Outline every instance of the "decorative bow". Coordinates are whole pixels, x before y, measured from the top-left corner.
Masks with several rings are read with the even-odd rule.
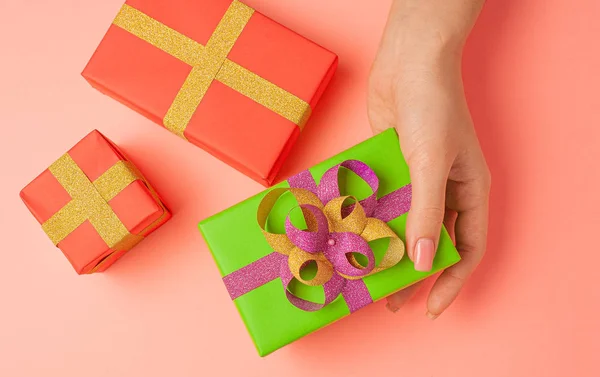
[[[232,297],[235,298],[277,277],[281,278],[289,301],[298,308],[308,311],[320,310],[342,294],[352,312],[373,301],[361,279],[393,266],[400,261],[404,253],[404,243],[385,223],[408,211],[411,196],[410,185],[401,188],[380,199],[376,197],[379,184],[377,176],[365,163],[355,160],[348,160],[328,170],[317,186],[309,171],[305,171],[289,179],[290,188],[276,188],[267,193],[259,205],[257,217],[258,223],[268,243],[275,252],[225,277],[224,281]],[[278,199],[288,191],[295,197],[304,216],[307,227],[305,231],[293,225],[288,214],[285,224],[285,234],[272,233],[266,230],[267,218]],[[340,196],[338,181],[338,171],[343,167],[353,172],[370,185],[373,194],[359,202],[354,196]],[[293,294],[288,288],[294,278],[304,284],[311,286],[323,286],[326,300],[322,304],[303,299]],[[389,237],[388,247],[380,263],[376,266],[374,254],[367,242]],[[317,274],[311,279],[304,279],[301,271],[311,263],[316,263]],[[364,266],[357,260],[356,253],[361,255],[368,261]],[[351,199],[354,205],[344,207],[344,203]]]

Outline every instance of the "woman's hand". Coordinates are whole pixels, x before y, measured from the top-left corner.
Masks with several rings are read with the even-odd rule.
[[[477,266],[485,251],[488,220],[488,201],[490,185],[490,174],[476,136],[464,93],[461,74],[462,47],[482,4],[483,0],[448,0],[444,2],[431,0],[395,0],[370,78],[368,104],[370,121],[375,134],[393,126],[398,131],[401,147],[410,169],[413,192],[411,209],[408,215],[406,234],[407,252],[417,271],[430,271],[443,222],[455,242],[462,259],[459,263],[445,270],[432,287],[427,304],[427,316],[433,319],[440,315],[455,299],[469,276]],[[395,312],[416,292],[416,285],[388,297],[388,308]]]

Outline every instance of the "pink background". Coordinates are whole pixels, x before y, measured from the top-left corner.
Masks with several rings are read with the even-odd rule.
[[[488,255],[458,300],[447,313],[433,323],[424,317],[425,291],[395,316],[379,302],[270,356],[260,360],[222,284],[214,263],[196,228],[196,222],[262,190],[258,184],[89,87],[79,75],[120,6],[121,0],[86,1],[78,0],[40,1],[0,0],[0,52],[1,201],[2,272],[0,276],[0,376],[193,376],[212,375],[277,376],[519,376],[598,376],[597,353],[600,348],[600,292],[596,278],[600,255],[596,245],[600,220],[599,170],[600,106],[600,55],[598,48],[600,3],[596,0],[489,0],[467,47],[464,68],[467,94],[479,135],[494,177]],[[176,216],[104,274],[77,276],[59,250],[55,249],[17,196],[20,189],[94,127],[102,131],[127,152],[164,197]],[[369,137],[364,89],[390,1],[304,0],[247,0],[250,5],[338,53],[341,67],[283,171],[292,174]]]

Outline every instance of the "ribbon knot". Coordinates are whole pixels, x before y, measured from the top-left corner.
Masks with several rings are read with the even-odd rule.
[[[319,310],[333,301],[341,294],[352,313],[374,301],[362,278],[394,266],[400,261],[404,253],[404,244],[386,223],[409,211],[411,199],[411,184],[401,187],[378,199],[379,180],[369,166],[359,160],[348,160],[328,170],[317,185],[309,170],[287,179],[291,188],[274,188],[265,195],[258,207],[257,221],[267,242],[275,251],[223,277],[224,284],[233,300],[278,278],[282,281],[288,301],[305,312]],[[267,220],[278,199],[288,191],[295,197],[306,223],[306,229],[299,229],[293,225],[288,215],[285,222],[285,234],[278,234],[267,231]],[[342,167],[354,172],[370,186],[373,194],[357,202],[355,197],[339,195],[338,174]],[[288,287],[294,278],[305,285],[323,286],[325,297],[323,304],[296,297]],[[389,243],[382,260],[376,263],[368,242],[388,237]],[[300,272],[310,264],[317,266],[315,277],[304,279]],[[367,263],[360,264],[356,254],[362,255]],[[353,205],[343,206],[350,198],[354,201]]]
[[[378,179],[374,172],[363,162],[355,160],[349,160],[333,167],[324,174],[318,186],[307,170],[289,180],[291,188],[280,188],[271,190],[263,199],[258,210],[258,222],[267,241],[274,251],[286,257],[282,261],[279,272],[289,301],[298,308],[308,311],[316,311],[329,304],[341,294],[345,296],[360,291],[359,302],[349,303],[352,311],[372,301],[361,279],[396,265],[404,256],[404,244],[385,222],[390,220],[407,211],[410,200],[410,186],[398,190],[377,201]],[[284,234],[272,233],[266,230],[267,218],[278,199],[288,191],[295,197],[306,223],[306,229],[297,228],[292,222],[289,213],[286,218]],[[338,172],[343,167],[354,172],[370,186],[373,193],[368,197],[360,201],[352,196],[341,196],[338,184]],[[289,290],[289,285],[294,279],[303,284],[311,286],[323,286],[325,294],[325,303],[316,303],[299,297]],[[368,243],[383,238],[390,239],[387,248],[380,262],[376,264],[375,256]],[[316,265],[316,274],[310,279],[304,279],[301,272],[311,264]],[[354,201],[352,205],[344,205],[350,200]]]

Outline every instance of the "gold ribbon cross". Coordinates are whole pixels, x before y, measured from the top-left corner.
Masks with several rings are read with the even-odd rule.
[[[64,206],[49,219],[42,224],[43,229],[55,245],[59,243],[83,223],[88,220],[111,250],[128,250],[142,240],[143,236],[131,234],[115,213],[108,203],[113,198],[126,187],[137,179],[142,179],[129,162],[119,161],[92,183],[89,179],[67,152],[50,166],[49,170],[71,197],[71,201]]]
[[[217,80],[292,122],[302,129],[311,113],[310,105],[301,99],[226,58],[255,10],[240,2],[234,0],[219,23],[205,46],[161,23],[127,4],[123,5],[113,24],[123,29],[193,67],[164,117],[163,124],[167,129],[185,139],[184,132],[198,106],[202,100],[213,80]]]

